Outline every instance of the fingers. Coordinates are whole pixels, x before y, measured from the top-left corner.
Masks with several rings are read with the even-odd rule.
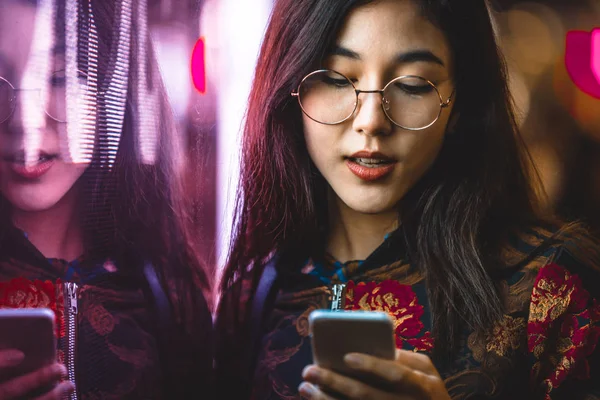
[[[370,386],[352,378],[341,375],[328,370],[313,366],[308,366],[303,373],[303,378],[309,383],[313,385],[311,393],[306,396],[311,399],[328,399],[333,398],[322,391],[338,393],[345,398],[367,400],[374,399],[383,400],[392,398],[392,394],[380,390]],[[402,399],[402,397],[394,397],[394,399]],[[303,390],[307,390],[306,385]]]
[[[34,390],[57,381],[63,376],[66,375],[66,368],[60,364],[56,363],[20,377],[15,378],[0,384],[0,399],[11,399],[21,397]]]
[[[317,387],[312,384],[307,382],[303,382],[299,387],[299,392],[302,397],[313,400],[335,400],[335,398],[320,391]]]
[[[0,369],[4,368],[13,367],[17,366],[23,361],[25,356],[23,352],[13,349],[9,349],[5,350],[0,350]]]
[[[429,375],[433,375],[439,377],[439,373],[428,356],[420,353],[410,351],[402,350],[397,349],[396,354],[396,362],[404,365],[410,368],[424,373]]]
[[[383,388],[394,391],[419,392],[424,383],[427,378],[427,375],[419,371],[414,370],[396,361],[384,360],[363,354],[352,353],[345,356],[344,360],[349,367],[358,372],[363,376],[373,378],[380,383]]]
[[[356,365],[356,368],[361,368],[361,364],[367,363],[370,366],[386,366],[381,369],[383,370],[393,364],[400,365],[415,371],[434,376],[439,377],[439,373],[428,356],[418,353],[402,350],[396,350],[396,357],[394,361],[383,360],[380,358],[358,353],[350,353],[346,355],[345,360],[348,365],[352,364]]]
[[[36,398],[35,400],[62,400],[67,395],[74,391],[74,386],[69,380],[60,384],[50,392],[42,396]]]

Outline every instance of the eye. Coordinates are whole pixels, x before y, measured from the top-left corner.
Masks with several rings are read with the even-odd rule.
[[[66,82],[66,79],[64,71],[60,71],[53,74],[50,78],[49,82],[51,86],[56,87],[60,87],[65,86]]]
[[[339,75],[335,76],[326,75],[322,77],[323,84],[324,83],[333,86],[340,87],[340,88],[349,86],[351,85],[349,81],[348,80],[341,77]]]
[[[53,87],[64,87],[66,84],[66,76],[65,71],[59,71],[52,74],[52,75],[49,80],[50,85]],[[87,80],[87,78],[86,74],[80,71],[78,71],[78,75],[77,76],[80,84],[85,84]]]
[[[421,95],[429,93],[433,91],[433,87],[428,84],[412,84],[404,82],[397,82],[393,85],[407,94],[412,95]]]

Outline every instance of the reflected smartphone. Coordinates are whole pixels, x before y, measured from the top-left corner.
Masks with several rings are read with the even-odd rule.
[[[347,367],[343,359],[347,353],[362,353],[385,359],[393,360],[395,356],[395,342],[393,321],[386,313],[370,311],[338,311],[316,310],[309,315],[309,323],[314,363],[322,367],[350,377],[361,378],[353,370]]]
[[[0,349],[18,349],[26,355],[21,364],[12,368],[8,378],[24,375],[56,362],[56,349],[57,341],[55,335],[55,315],[51,309],[0,309]]]

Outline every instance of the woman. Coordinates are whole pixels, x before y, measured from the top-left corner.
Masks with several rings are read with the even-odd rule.
[[[485,1],[477,0],[331,0],[278,0],[275,4],[260,55],[245,126],[240,194],[230,257],[224,275],[217,327],[217,385],[224,398],[358,398],[362,399],[533,398],[581,398],[598,394],[596,345],[598,336],[597,279],[600,252],[576,224],[557,227],[536,215],[536,202],[529,175],[529,166],[515,124],[502,61]],[[385,310],[394,320],[397,356],[393,362],[352,353],[344,361],[366,379],[365,383],[313,365],[306,318],[313,309],[334,307],[343,302],[346,310]],[[347,291],[344,299],[334,299],[334,288]]]
[[[211,316],[202,291],[208,292],[210,283],[194,250],[183,203],[181,153],[149,39],[142,2],[124,0],[3,1],[0,13],[0,201],[0,308],[49,307],[56,312],[58,331],[58,363],[7,381],[7,372],[28,356],[13,349],[0,353],[0,399],[35,395],[56,399],[70,393],[70,398],[183,398],[196,391],[210,397],[212,358],[211,343]],[[42,394],[47,385],[55,385],[52,391]]]

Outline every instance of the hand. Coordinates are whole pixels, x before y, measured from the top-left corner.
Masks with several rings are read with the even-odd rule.
[[[313,365],[307,366],[303,372],[304,381],[299,388],[300,394],[308,399],[327,400],[335,399],[330,393],[334,392],[345,398],[366,400],[370,399],[385,400],[449,400],[450,397],[440,376],[429,357],[422,354],[401,350],[397,350],[395,360],[385,360],[363,354],[351,353],[346,355],[344,360],[348,366],[361,375],[382,383],[377,387],[368,385],[362,382]]]
[[[24,359],[24,354],[16,350],[0,350],[0,400],[7,400],[21,398],[33,391],[60,381],[62,377],[66,375],[66,371],[65,367],[58,363],[53,364],[22,376],[6,380],[3,377],[8,375],[9,371],[20,364]],[[37,398],[37,400],[59,400],[74,390],[73,384],[67,381],[59,384],[49,392]]]

